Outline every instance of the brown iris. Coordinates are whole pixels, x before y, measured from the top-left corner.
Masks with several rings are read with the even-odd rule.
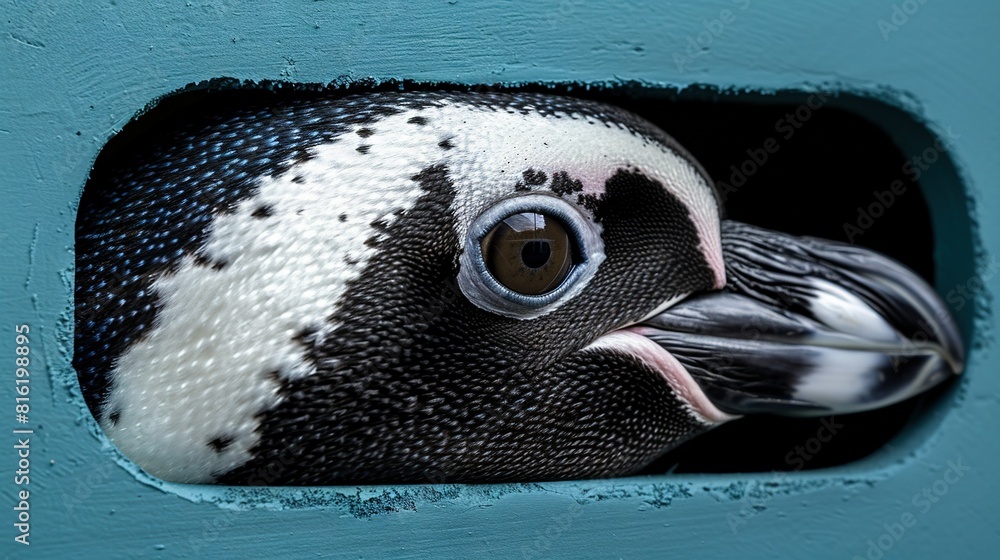
[[[487,269],[500,284],[515,292],[528,295],[540,295],[556,289],[568,276],[573,263],[571,241],[564,225],[556,219],[541,213],[525,212],[511,215],[496,225],[480,242],[483,259]]]

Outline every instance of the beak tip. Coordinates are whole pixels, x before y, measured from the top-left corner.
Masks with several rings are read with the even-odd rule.
[[[961,334],[950,312],[934,289],[902,264],[868,249],[810,238],[805,240],[729,221],[723,228],[727,268],[717,279],[729,286],[723,291],[695,296],[647,320],[648,335],[686,366],[712,401],[721,409],[734,414],[761,413],[804,416],[869,411],[906,400],[963,373],[966,354]]]

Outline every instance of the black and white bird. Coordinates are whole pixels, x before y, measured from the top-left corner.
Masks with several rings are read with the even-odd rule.
[[[624,110],[594,102],[540,94],[403,92],[292,100],[225,110],[178,130],[92,177],[81,202],[77,225],[75,365],[84,397],[103,431],[124,455],[153,476],[176,482],[299,485],[388,482],[544,480],[631,474],[681,442],[748,413],[817,415],[868,410],[904,400],[962,371],[963,347],[953,320],[930,286],[895,261],[858,247],[787,235],[721,219],[720,203],[704,170],[684,148],[655,126]]]

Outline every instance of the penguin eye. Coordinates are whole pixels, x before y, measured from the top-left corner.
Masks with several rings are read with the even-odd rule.
[[[539,212],[522,212],[511,215],[493,227],[481,241],[482,258],[488,271],[500,284],[520,294],[537,295],[548,293],[559,287],[568,276],[573,265],[574,243],[564,225],[556,218]]]
[[[490,312],[521,319],[537,317],[551,311],[581,291],[593,276],[604,255],[599,226],[581,209],[558,197],[536,193],[501,200],[476,218],[468,231],[464,250],[461,255],[458,283],[464,295],[475,305]]]

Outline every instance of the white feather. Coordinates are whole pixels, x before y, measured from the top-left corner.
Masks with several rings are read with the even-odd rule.
[[[375,251],[364,242],[377,233],[371,225],[376,219],[392,224],[395,210],[410,210],[422,191],[413,176],[433,164],[445,164],[456,189],[455,210],[458,239],[463,239],[473,219],[500,198],[511,195],[524,170],[531,168],[549,174],[564,170],[583,183],[585,193],[599,195],[613,172],[622,167],[638,169],[660,182],[688,207],[720,287],[724,281],[716,205],[709,186],[689,161],[619,126],[576,118],[516,114],[463,105],[450,105],[403,112],[365,125],[375,133],[363,139],[352,129],[330,143],[313,148],[313,159],[293,165],[281,176],[261,178],[258,195],[241,203],[235,213],[218,216],[212,224],[203,254],[226,265],[219,269],[199,265],[187,257],[174,274],[158,278],[154,285],[162,303],[158,321],[146,338],[121,355],[111,376],[112,387],[101,426],[122,452],[154,476],[191,482],[210,482],[214,475],[245,464],[258,440],[259,414],[280,405],[279,384],[271,372],[292,380],[314,373],[302,347],[293,337],[304,329],[319,326],[318,337],[336,337],[337,325],[327,323],[348,283],[357,278]],[[232,439],[220,452],[206,443],[218,437]],[[263,220],[251,214],[266,204],[274,215]],[[427,120],[425,126],[407,122],[417,114]],[[446,151],[437,145],[446,138],[454,147]],[[356,150],[360,144],[371,146],[365,154]],[[110,412],[119,414],[116,422],[109,421]]]

